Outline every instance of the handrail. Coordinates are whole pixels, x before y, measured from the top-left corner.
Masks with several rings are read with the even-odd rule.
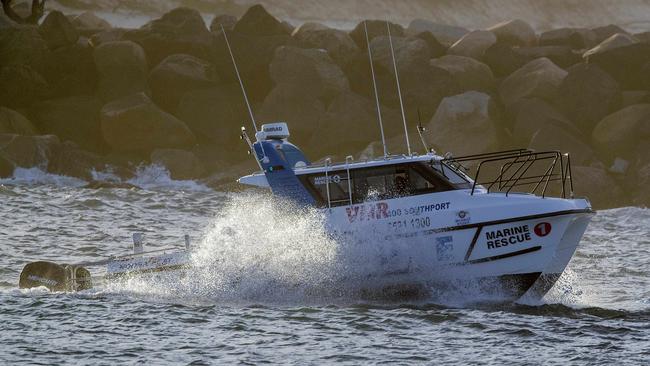
[[[328,157],[325,161],[325,172],[326,190],[327,194],[328,208],[332,209],[331,208],[331,202],[330,187],[330,183],[328,174],[329,172],[328,168],[331,161],[332,160]]]
[[[441,160],[441,165],[444,172],[444,165],[458,173],[462,169],[469,171],[461,162],[473,162],[477,163],[471,190],[473,196],[478,186],[484,187],[488,193],[495,189],[508,195],[515,187],[526,185],[535,185],[530,193],[535,194],[541,186],[541,197],[546,197],[550,182],[560,181],[561,197],[566,198],[566,184],[568,179],[570,190],[570,194],[573,198],[573,184],[571,173],[570,155],[567,153],[563,154],[558,151],[537,151],[526,149],[513,149],[503,151],[480,154],[476,154],[459,157],[449,157]],[[480,182],[481,173],[485,172],[486,166],[494,163],[502,163],[497,176],[490,180]],[[527,175],[533,166],[539,166],[539,162],[550,161],[548,166],[541,175],[537,174]],[[555,172],[559,160],[560,166],[560,173]]]
[[[349,161],[353,161],[353,156],[349,155],[348,154],[345,161],[347,173],[348,186],[349,204],[351,206],[353,201],[352,198],[352,194],[351,179],[349,165]]]

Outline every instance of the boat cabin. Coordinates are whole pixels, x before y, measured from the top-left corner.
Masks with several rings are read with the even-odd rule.
[[[472,188],[471,180],[461,172],[444,164],[441,157],[432,154],[419,156],[391,156],[373,160],[354,162],[349,155],[345,162],[333,164],[328,158],[322,164],[312,164],[297,147],[287,141],[289,133],[285,123],[263,125],[262,133],[256,135],[258,141],[253,146],[264,171],[240,178],[239,183],[271,188],[275,194],[319,207],[334,207],[365,202],[454,190]]]

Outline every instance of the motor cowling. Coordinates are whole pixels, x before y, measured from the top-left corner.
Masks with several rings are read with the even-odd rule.
[[[92,288],[92,281],[90,272],[85,268],[81,266],[61,264],[45,261],[39,261],[26,264],[20,274],[19,283],[19,288],[33,288],[43,286],[47,288],[51,291],[78,291]]]

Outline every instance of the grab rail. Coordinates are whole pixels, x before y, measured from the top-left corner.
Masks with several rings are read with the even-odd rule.
[[[569,186],[570,197],[573,198],[574,190],[571,174],[570,154],[557,151],[537,151],[525,149],[515,149],[503,151],[457,157],[447,157],[440,162],[445,166],[462,173],[472,171],[466,165],[476,165],[471,191],[472,196],[476,191],[477,187],[482,187],[489,193],[493,191],[505,192],[506,196],[516,187],[530,185],[535,185],[529,193],[534,194],[541,188],[540,195],[546,197],[550,182],[560,181],[561,198],[566,198],[567,192],[567,182]],[[492,179],[481,181],[481,173],[485,171],[490,164],[498,164],[501,163],[497,176]],[[534,174],[530,176],[529,172],[533,166],[538,166],[545,161],[550,161],[543,174]],[[558,162],[560,171],[557,172]]]

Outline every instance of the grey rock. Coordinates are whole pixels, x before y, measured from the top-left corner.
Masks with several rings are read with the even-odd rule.
[[[492,72],[488,66],[472,58],[463,56],[447,55],[430,61],[430,65],[441,68],[449,72],[457,81],[461,91],[483,91],[487,92],[493,90],[495,81]]]
[[[188,148],[195,144],[195,137],[186,125],[181,121],[157,107],[145,94],[140,93],[118,99],[105,105],[101,110],[101,125],[104,139],[114,151],[122,152],[139,151],[150,152],[158,148]]]
[[[167,57],[150,72],[148,80],[152,93],[152,97],[155,102],[164,109],[168,111],[175,111],[180,100],[186,92],[193,90],[214,87],[219,80],[219,78],[214,67],[208,62],[190,55],[182,54],[175,54]]]
[[[102,100],[108,102],[130,94],[148,91],[147,79],[148,69],[145,53],[141,46],[131,41],[117,41],[104,43],[94,48],[94,61],[99,75],[98,94]]]

